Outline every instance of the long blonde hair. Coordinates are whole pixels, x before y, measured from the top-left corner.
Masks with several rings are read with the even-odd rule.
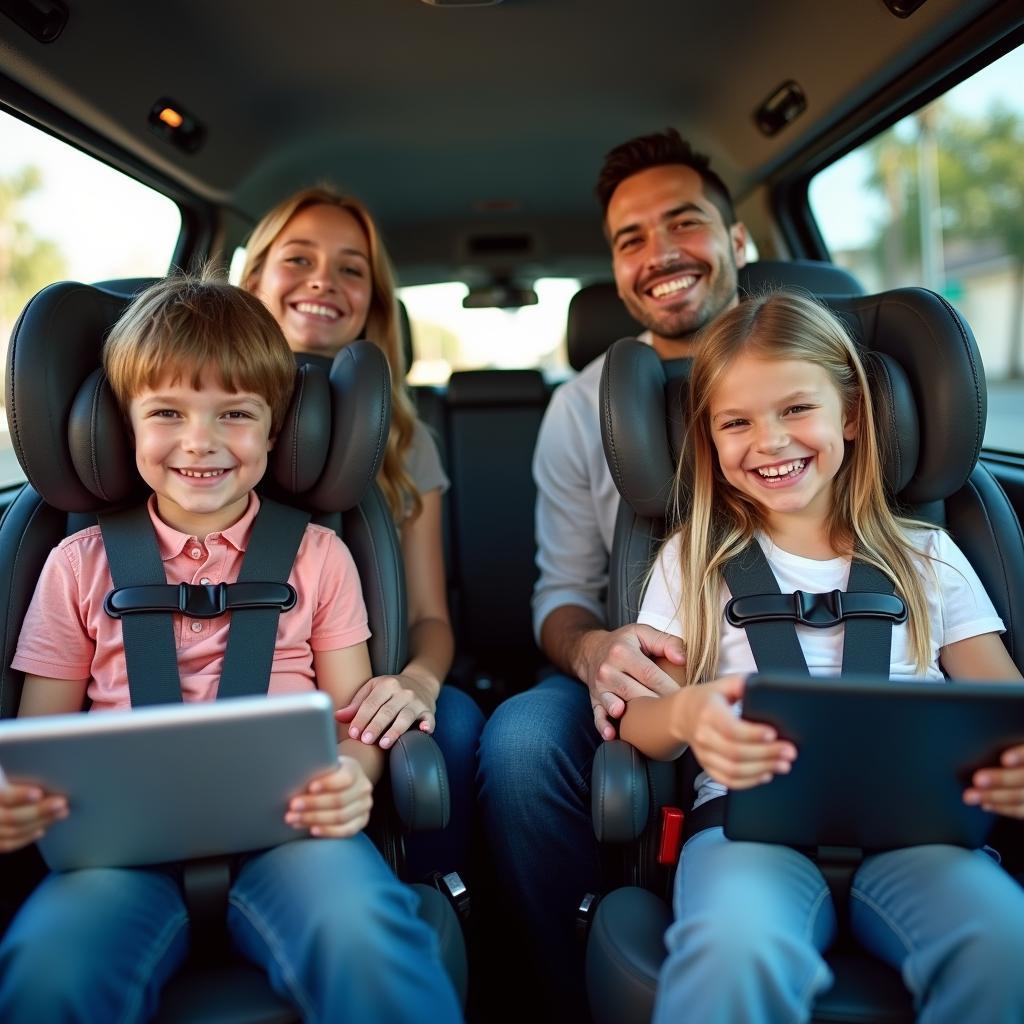
[[[405,384],[405,361],[400,339],[394,275],[379,233],[369,212],[359,200],[342,194],[325,185],[318,185],[297,192],[274,207],[260,220],[249,237],[241,279],[242,288],[256,293],[270,247],[295,215],[312,206],[323,205],[338,208],[351,214],[361,226],[367,239],[371,277],[371,294],[368,315],[361,334],[382,350],[389,364],[392,388],[391,428],[378,481],[396,523],[415,518],[422,509],[421,497],[405,466],[405,458],[413,439],[416,416]]]
[[[832,504],[826,527],[833,551],[849,557],[853,553],[891,578],[908,608],[909,645],[919,672],[930,663],[930,631],[925,592],[905,530],[926,525],[894,515],[887,502],[879,453],[881,441],[865,371],[854,345],[836,317],[811,297],[779,291],[747,300],[714,321],[700,337],[690,379],[689,426],[676,476],[675,519],[681,542],[682,596],[679,610],[687,642],[686,684],[692,684],[716,677],[721,635],[721,593],[724,563],[748,546],[767,525],[762,508],[730,485],[722,473],[710,429],[710,400],[730,364],[741,354],[772,360],[798,360],[820,366],[838,390],[846,416],[857,423],[856,434],[833,481]]]

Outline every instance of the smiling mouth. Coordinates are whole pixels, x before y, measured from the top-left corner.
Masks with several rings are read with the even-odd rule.
[[[229,471],[225,469],[211,469],[197,470],[179,468],[174,471],[189,479],[207,479],[216,478],[224,475]]]
[[[691,289],[698,280],[698,275],[692,274],[684,274],[667,280],[660,281],[652,287],[646,290],[647,294],[656,299],[664,298]]]
[[[293,308],[298,312],[304,314],[319,317],[331,321],[335,321],[340,319],[341,315],[339,311],[332,307],[312,302],[299,302],[294,304]]]
[[[803,457],[789,462],[770,466],[756,468],[754,472],[764,480],[770,481],[791,479],[797,476],[803,471],[810,461],[810,457]]]

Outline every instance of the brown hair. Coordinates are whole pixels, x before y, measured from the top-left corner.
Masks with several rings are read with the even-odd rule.
[[[595,189],[603,214],[606,215],[612,195],[623,181],[642,171],[655,167],[670,165],[679,165],[691,168],[700,176],[704,193],[718,209],[727,228],[736,223],[736,216],[730,192],[718,174],[711,170],[709,157],[698,152],[671,127],[662,132],[636,137],[615,147],[606,154]]]
[[[702,682],[717,675],[721,628],[722,565],[749,545],[766,525],[761,507],[728,484],[721,471],[710,427],[710,404],[713,393],[733,361],[742,353],[773,360],[795,360],[812,363],[824,369],[839,393],[846,416],[857,423],[857,433],[833,482],[833,501],[827,525],[831,547],[841,555],[857,555],[892,579],[908,607],[909,645],[918,669],[924,672],[930,661],[930,626],[923,584],[905,531],[909,528],[929,528],[925,524],[897,517],[887,505],[880,454],[882,443],[863,364],[842,323],[816,300],[794,293],[778,291],[751,298],[721,316],[701,334],[690,378],[690,423],[676,478],[676,532],[680,534],[682,579],[688,581],[681,596],[680,615],[687,638],[686,683]]]
[[[103,366],[120,407],[127,413],[128,404],[142,389],[155,387],[169,375],[200,388],[203,369],[214,367],[225,391],[249,391],[266,399],[272,414],[271,437],[279,432],[290,401],[296,373],[294,358],[276,321],[262,303],[243,290],[213,278],[208,270],[200,276],[172,276],[152,285],[134,299],[111,330],[102,350]]]
[[[298,191],[274,207],[260,220],[249,237],[240,285],[249,292],[256,292],[269,249],[288,223],[297,213],[316,205],[332,206],[349,212],[361,226],[368,243],[371,278],[370,306],[362,334],[382,350],[389,364],[392,387],[392,405],[391,428],[378,480],[396,523],[417,516],[423,507],[420,496],[405,467],[405,457],[412,442],[415,424],[415,413],[405,385],[404,355],[400,341],[393,271],[378,231],[368,210],[359,200],[339,193],[324,184]]]

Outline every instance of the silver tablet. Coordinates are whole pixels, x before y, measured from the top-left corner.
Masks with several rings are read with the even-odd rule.
[[[301,836],[283,820],[288,798],[337,762],[336,730],[329,696],[319,692],[273,697],[248,697],[209,702],[156,706],[125,712],[101,712],[0,721],[0,765],[11,781],[36,783],[47,790],[68,795],[69,817],[53,825],[38,845],[51,870],[141,865],[267,848]]]
[[[724,828],[730,838],[780,843],[800,847],[835,846],[874,850],[943,842],[973,848],[983,844],[996,816],[963,803],[962,793],[976,769],[997,764],[1003,750],[1024,740],[1024,683],[965,683],[787,676],[780,674],[751,676],[744,695],[743,717],[772,725],[781,737],[794,741],[799,754],[791,772],[753,789],[728,792]]]

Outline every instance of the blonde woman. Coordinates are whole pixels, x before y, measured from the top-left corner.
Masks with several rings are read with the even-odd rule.
[[[893,516],[886,502],[870,395],[856,350],[836,317],[811,299],[780,292],[741,304],[715,321],[702,337],[691,375],[691,426],[677,481],[680,494],[692,495],[690,515],[659,553],[638,618],[686,642],[687,665],[661,664],[681,685],[671,696],[630,700],[620,734],[652,758],[672,759],[689,745],[703,769],[693,806],[721,797],[728,788],[750,788],[788,771],[798,752],[766,726],[744,721],[734,713],[755,660],[743,630],[724,623],[724,563],[750,545],[759,545],[783,593],[845,591],[853,557],[888,575],[909,610],[906,624],[893,626],[890,654],[890,676],[971,679],[1020,679],[998,636],[1004,627],[968,561],[944,531]],[[654,1018],[657,1024],[678,1020],[767,1022],[809,1020],[813,998],[832,981],[821,954],[835,934],[836,919],[827,884],[812,860],[790,847],[728,840],[719,826],[700,831],[685,844],[675,882],[675,922],[668,930]],[[859,942],[903,973],[922,1021],[1024,1020],[1024,980],[1017,961],[1024,944],[1024,890],[984,852],[934,844],[867,856],[853,879],[849,914]],[[963,799],[1007,816],[1024,817],[1024,745],[1004,751],[999,763],[976,773]],[[844,630],[799,628],[798,640],[812,675],[840,674]]]
[[[398,675],[372,677],[339,714],[353,739],[387,748],[413,725],[434,735],[447,761],[451,785],[452,819],[448,829],[431,837],[416,836],[409,852],[412,870],[467,869],[477,744],[484,716],[466,693],[443,685],[453,659],[453,637],[447,605],[441,534],[441,496],[448,484],[433,437],[417,418],[404,383],[405,366],[399,336],[394,277],[376,225],[362,202],[321,186],[301,190],[276,206],[257,225],[249,238],[241,285],[261,299],[276,319],[293,351],[331,357],[355,339],[366,338],[382,349],[392,370],[392,427],[378,481],[399,529],[408,592],[410,661]]]

